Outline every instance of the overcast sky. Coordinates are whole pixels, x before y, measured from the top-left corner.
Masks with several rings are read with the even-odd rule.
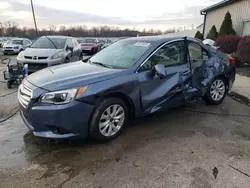
[[[203,18],[199,12],[202,8],[209,6],[220,1],[221,0],[149,0],[151,1],[143,0],[67,0],[33,0],[37,21],[38,28],[45,28],[51,25],[63,25],[67,26],[78,25],[85,25],[89,27],[102,25],[117,26],[121,28],[131,28],[142,29],[144,28],[151,29],[149,28],[165,30],[169,28],[184,26],[197,26],[203,22]],[[30,0],[1,0],[0,5],[0,22],[12,20],[16,22],[21,26],[33,27],[33,23]]]

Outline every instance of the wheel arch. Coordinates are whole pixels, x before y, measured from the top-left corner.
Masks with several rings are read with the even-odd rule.
[[[102,99],[109,98],[118,98],[124,101],[124,102],[127,106],[128,107],[129,119],[133,118],[135,115],[135,106],[131,98],[127,95],[123,93],[119,92],[113,92],[115,93],[110,93],[103,96],[102,95]]]

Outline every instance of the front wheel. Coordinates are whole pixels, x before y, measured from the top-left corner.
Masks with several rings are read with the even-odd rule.
[[[213,105],[217,105],[221,103],[224,99],[227,93],[227,84],[225,79],[221,77],[216,77],[209,87],[207,92],[204,97],[206,103]]]
[[[98,106],[93,115],[90,122],[89,131],[90,135],[98,140],[103,141],[108,141],[113,139],[117,137],[120,133],[124,126],[127,122],[128,118],[128,110],[126,105],[121,99],[115,98],[107,98]]]

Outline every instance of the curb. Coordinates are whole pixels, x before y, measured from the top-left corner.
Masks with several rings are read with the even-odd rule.
[[[248,97],[234,91],[230,91],[232,92],[228,93],[229,96],[234,99],[249,106],[250,106],[250,98],[248,98]]]

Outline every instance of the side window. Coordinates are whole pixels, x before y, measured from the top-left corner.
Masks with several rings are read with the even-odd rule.
[[[71,39],[69,38],[67,41],[67,45],[70,47],[74,47],[75,46]]]
[[[162,64],[166,66],[166,67],[169,66],[179,65],[187,63],[186,61],[185,63],[185,48],[184,41],[177,41],[179,42],[175,42],[168,44],[167,44],[155,52],[144,64],[141,68],[140,71],[144,71],[152,69],[156,64]]]
[[[189,48],[189,53],[191,62],[199,62],[205,60],[209,59],[208,58],[208,55],[205,49],[202,48],[199,44],[193,43],[189,43],[188,50]]]

